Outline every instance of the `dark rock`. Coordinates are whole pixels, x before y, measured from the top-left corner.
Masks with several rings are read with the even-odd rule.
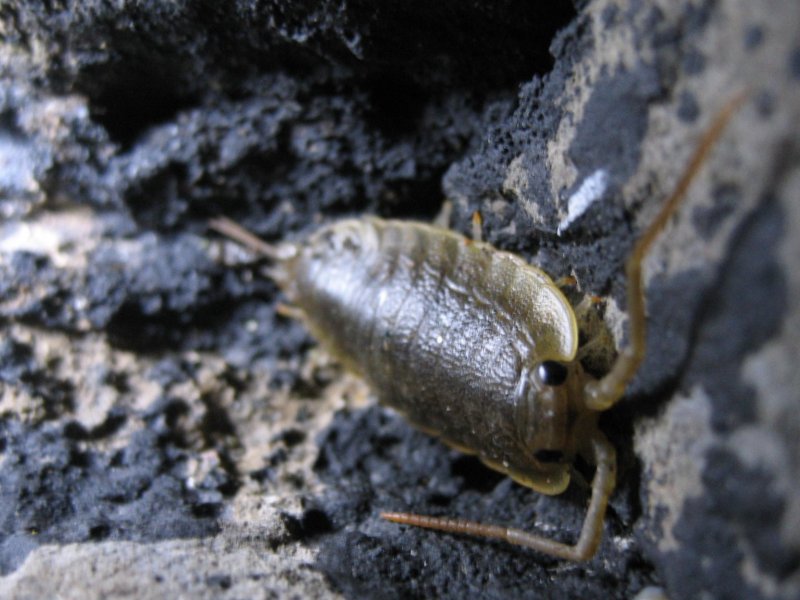
[[[246,2],[231,6],[149,0],[130,4],[20,2],[0,8],[0,516],[0,595],[44,597],[81,586],[108,597],[138,589],[151,596],[251,597],[257,594],[366,597],[632,597],[648,586],[662,586],[669,598],[796,598],[800,561],[797,417],[798,232],[798,8],[787,2],[759,10],[709,1],[652,6],[635,0],[563,3],[411,3]],[[384,408],[362,406],[365,391],[318,355],[303,325],[278,313],[281,297],[256,260],[207,232],[208,218],[224,213],[270,241],[301,238],[321,224],[345,216],[367,214],[432,220],[446,198],[453,202],[452,227],[468,234],[479,210],[485,239],[535,262],[555,278],[574,274],[581,290],[608,299],[600,311],[621,345],[625,338],[625,260],[639,234],[672,190],[709,120],[742,88],[750,92],[647,261],[648,355],[624,402],[603,416],[600,424],[619,451],[619,477],[600,550],[594,560],[575,566],[504,544],[396,526],[379,519],[380,510],[410,510],[542,530],[559,539],[575,540],[584,515],[591,465],[577,464],[576,482],[559,498],[539,496],[415,430]]]

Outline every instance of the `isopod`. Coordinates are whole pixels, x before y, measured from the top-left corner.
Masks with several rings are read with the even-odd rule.
[[[706,131],[673,192],[636,243],[626,263],[629,339],[607,374],[597,380],[585,371],[578,359],[579,329],[575,311],[551,277],[517,256],[443,228],[423,223],[367,217],[345,220],[322,227],[303,242],[268,244],[226,218],[212,219],[210,227],[272,260],[267,274],[277,282],[297,315],[329,352],[347,368],[364,377],[381,402],[399,411],[412,423],[458,449],[476,455],[490,467],[539,492],[559,495],[569,484],[572,463],[578,455],[595,467],[588,510],[577,542],[571,545],[518,529],[462,520],[392,512],[381,513],[389,521],[439,530],[500,539],[564,559],[587,560],[595,554],[601,538],[606,507],[616,479],[616,451],[598,427],[598,416],[619,401],[642,361],[645,350],[645,303],[642,272],[643,259],[687,192],[689,186],[745,94],[740,94],[723,108]]]

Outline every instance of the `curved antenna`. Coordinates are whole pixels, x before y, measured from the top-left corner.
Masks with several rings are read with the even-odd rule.
[[[748,96],[747,90],[743,90],[731,99],[716,116],[711,125],[705,132],[672,193],[663,204],[657,215],[635,244],[626,264],[627,290],[627,308],[629,316],[629,344],[620,353],[610,372],[598,381],[591,381],[585,385],[586,406],[593,410],[604,410],[614,405],[622,396],[627,386],[637,371],[644,357],[646,341],[645,297],[642,270],[642,262],[656,239],[686,196],[689,188],[732,117]]]
[[[381,512],[382,518],[391,522],[447,532],[497,539],[513,544],[526,547],[559,558],[575,561],[586,561],[593,557],[601,541],[605,511],[616,481],[616,462],[615,449],[598,430],[590,441],[592,452],[592,461],[597,465],[592,484],[590,503],[578,539],[575,544],[564,543],[530,532],[514,528],[446,517],[435,517],[410,513],[392,512]]]
[[[225,217],[217,217],[210,220],[208,224],[210,228],[250,249],[255,252],[264,256],[273,261],[279,261],[287,259],[294,255],[295,251],[289,252],[280,246],[273,245],[266,242],[242,226],[231,220]]]

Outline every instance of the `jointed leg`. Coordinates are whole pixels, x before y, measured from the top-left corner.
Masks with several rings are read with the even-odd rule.
[[[279,315],[286,318],[293,319],[301,321],[305,321],[305,314],[300,308],[290,305],[283,303],[278,303],[275,308],[275,312]]]
[[[575,277],[571,275],[567,275],[557,279],[553,283],[560,289],[566,288],[573,287],[577,285],[577,281]]]
[[[471,219],[471,231],[472,239],[479,242],[482,241],[482,228],[483,220],[481,214],[477,211],[473,211]]]
[[[438,214],[434,219],[433,224],[437,227],[444,229],[449,229],[453,210],[453,203],[449,200],[445,200],[442,205]]]
[[[383,518],[393,522],[442,531],[499,539],[514,544],[528,547],[546,554],[573,561],[584,561],[593,557],[601,539],[605,513],[609,497],[615,486],[616,474],[616,460],[614,448],[598,430],[591,441],[592,458],[596,465],[596,470],[592,483],[591,499],[578,541],[575,545],[570,545],[521,530],[459,519],[442,518],[406,513],[387,512],[380,514]]]

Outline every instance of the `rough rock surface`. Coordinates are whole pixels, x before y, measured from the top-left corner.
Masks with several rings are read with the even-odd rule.
[[[800,7],[791,2],[602,0],[571,3],[471,3],[241,2],[231,5],[153,0],[141,2],[0,3],[0,593],[2,597],[294,597],[590,598],[631,597],[655,585],[671,598],[796,598],[800,593],[800,377],[794,363],[800,349],[800,41]],[[480,210],[486,239],[538,263],[556,277],[573,273],[583,291],[608,297],[604,315],[618,340],[624,339],[624,259],[638,233],[669,193],[712,116],[742,88],[749,94],[648,263],[649,353],[627,399],[600,422],[620,452],[620,475],[599,553],[586,564],[569,564],[503,544],[395,526],[377,517],[383,508],[454,515],[538,530],[571,541],[581,526],[587,494],[577,483],[559,498],[536,495],[408,426],[401,418],[374,404],[367,389],[320,355],[301,326],[275,312],[280,297],[249,257],[207,234],[207,217],[226,213],[269,239],[295,238],[336,217],[366,213],[432,219],[445,197],[454,202],[453,227],[468,233],[472,211]]]

